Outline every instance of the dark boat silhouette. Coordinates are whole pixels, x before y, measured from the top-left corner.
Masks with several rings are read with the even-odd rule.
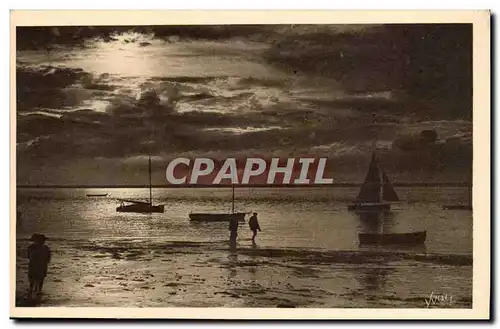
[[[153,206],[151,202],[147,202],[135,200],[120,199],[121,203],[119,207],[115,208],[117,212],[121,212],[142,213],[164,213],[164,205],[154,205]],[[125,204],[129,202],[131,204]]]
[[[448,210],[472,210],[472,205],[470,204],[446,204],[448,205],[443,205],[443,209]]]
[[[233,184],[232,189],[232,209],[230,213],[190,213],[189,215],[190,221],[205,222],[227,222],[233,220],[231,219],[236,219],[241,222],[245,221],[246,212],[234,212],[235,194],[234,196],[235,189]]]
[[[244,222],[245,220],[246,213],[238,212],[234,213],[193,213],[189,214],[190,221],[211,222],[226,222],[230,221],[234,218],[238,219],[238,221]]]
[[[358,233],[359,241],[361,245],[370,245],[374,244],[379,245],[414,245],[421,244],[425,243],[426,237],[426,231],[418,231],[420,232],[402,233]]]
[[[441,207],[445,210],[466,210],[471,211],[473,210],[472,203],[472,184],[471,182],[468,186],[468,203],[466,204],[461,203],[453,204],[446,204]]]
[[[117,212],[142,213],[164,213],[164,205],[153,205],[152,200],[152,193],[151,170],[151,158],[149,155],[149,202],[141,201],[137,200],[123,199],[119,199],[121,203],[116,209]]]
[[[348,205],[348,211],[383,211],[390,210],[391,206],[390,201],[398,201],[400,200],[389,179],[384,170],[380,168],[374,152],[373,152],[368,171],[359,193],[356,199],[355,203]]]
[[[396,213],[389,211],[361,211],[357,213],[360,219],[361,228],[366,231],[358,233],[359,244],[362,246],[367,245],[390,245],[413,246],[424,244],[426,239],[426,231],[420,231],[401,233],[390,232],[392,227],[394,227],[394,217]]]
[[[359,193],[356,202],[348,206],[348,210],[354,211],[360,214],[360,216],[365,215],[370,222],[377,222],[381,219],[381,232],[358,233],[358,237],[360,245],[417,245],[424,244],[426,239],[426,231],[399,233],[384,232],[384,224],[386,216],[393,213],[390,211],[391,205],[390,201],[400,201],[397,194],[383,169],[380,168],[376,158],[375,152],[373,152],[367,175]]]
[[[87,197],[104,197],[108,195],[108,193],[103,193],[105,194],[86,194]]]

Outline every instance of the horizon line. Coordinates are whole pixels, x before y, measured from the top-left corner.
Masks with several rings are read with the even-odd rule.
[[[122,185],[108,184],[58,184],[16,184],[16,188],[149,188],[149,185],[145,184],[126,184]],[[239,187],[244,188],[285,188],[324,187],[360,187],[363,183],[346,182],[344,183],[320,184],[234,184],[235,188]],[[448,187],[468,187],[472,184],[469,182],[401,182],[392,184],[395,186],[405,187],[416,187],[420,186],[427,187],[437,187],[441,186]],[[152,188],[229,188],[234,185],[228,184],[221,184],[217,185],[211,184],[182,184],[178,185],[160,184],[154,185],[153,183]]]

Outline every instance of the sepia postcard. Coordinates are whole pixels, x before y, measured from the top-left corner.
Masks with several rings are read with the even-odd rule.
[[[156,11],[11,11],[11,318],[288,319],[490,319],[490,11]]]

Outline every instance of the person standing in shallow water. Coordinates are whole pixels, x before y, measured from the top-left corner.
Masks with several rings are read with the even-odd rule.
[[[234,247],[236,246],[237,234],[239,223],[238,219],[233,217],[232,217],[229,224],[230,236],[230,244],[233,248]]]
[[[250,229],[253,233],[252,238],[252,243],[255,244],[255,239],[257,235],[257,231],[261,231],[261,230],[257,217],[257,213],[255,212],[252,213],[254,214],[250,217],[249,221],[249,225]]]
[[[44,243],[48,238],[43,234],[34,233],[30,240],[34,242],[28,247],[28,255],[29,261],[28,266],[29,292],[29,298],[32,298],[33,293],[40,294],[43,287],[44,280],[47,274],[48,265],[51,259],[51,251],[49,247]]]

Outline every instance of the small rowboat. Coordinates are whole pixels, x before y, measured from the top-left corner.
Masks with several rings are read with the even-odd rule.
[[[443,205],[443,209],[446,210],[472,210],[472,205],[470,204],[446,204],[448,205]]]
[[[238,212],[234,213],[193,213],[189,214],[190,221],[205,222],[230,222],[233,218],[238,220],[240,222],[244,222],[246,213],[243,213]]]
[[[426,231],[418,231],[420,232],[402,233],[358,233],[360,244],[365,245],[369,244],[370,245],[416,245],[425,243],[426,237]]]

